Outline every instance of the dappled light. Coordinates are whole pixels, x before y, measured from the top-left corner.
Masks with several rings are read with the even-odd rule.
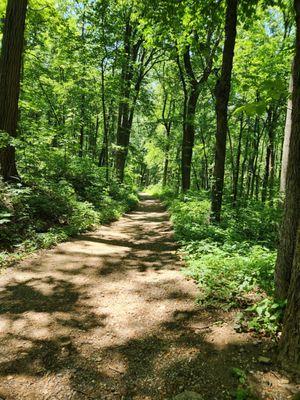
[[[104,226],[92,233],[78,237],[47,252],[43,252],[27,259],[16,269],[10,270],[0,277],[0,313],[1,341],[0,372],[0,395],[7,399],[59,399],[164,399],[190,388],[209,399],[214,392],[215,398],[222,398],[236,387],[236,381],[229,370],[237,364],[255,370],[261,369],[253,356],[258,352],[252,337],[234,332],[232,318],[222,311],[208,312],[196,305],[197,287],[193,282],[185,279],[179,270],[184,266],[176,251],[176,245],[165,209],[157,200],[144,196],[138,209],[110,226]]]
[[[0,400],[300,400],[300,15],[300,0],[0,0]]]

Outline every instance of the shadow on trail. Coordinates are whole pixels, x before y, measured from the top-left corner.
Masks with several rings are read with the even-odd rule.
[[[28,311],[41,312],[45,312],[49,313],[57,311],[71,312],[78,299],[79,294],[71,283],[62,279],[55,279],[50,276],[46,278],[38,279],[32,278],[22,282],[9,283],[0,293],[0,314],[4,314],[11,313],[16,315],[24,313]],[[51,290],[51,294],[45,295],[39,288],[40,285],[48,288]]]
[[[223,318],[223,313],[218,311],[209,313],[196,307],[194,294],[189,291],[190,286],[176,271],[181,268],[182,264],[175,252],[176,247],[166,213],[160,203],[150,198],[144,198],[138,209],[110,227],[104,227],[95,233],[84,235],[41,255],[38,259],[26,263],[0,277],[0,395],[7,400],[43,399],[156,400],[167,399],[184,390],[193,390],[202,394],[205,399],[229,399],[229,392],[238,386],[228,367],[235,367],[258,370],[252,356],[258,351],[252,343],[228,343],[223,346],[214,344],[209,337],[212,323]]]
[[[257,370],[257,365],[251,360],[256,347],[250,344],[236,345],[229,345],[221,349],[206,341],[205,333],[197,333],[189,327],[189,322],[196,314],[187,312],[183,320],[178,320],[177,315],[166,321],[159,328],[159,334],[151,333],[136,339],[132,339],[121,345],[100,348],[96,347],[89,348],[88,354],[84,354],[70,336],[58,336],[51,340],[36,340],[29,337],[20,335],[7,337],[6,340],[25,342],[31,346],[20,354],[15,352],[14,359],[0,363],[0,376],[7,377],[11,375],[37,379],[42,379],[50,375],[68,375],[69,391],[73,399],[162,399],[167,399],[184,390],[191,390],[201,393],[205,399],[230,399],[229,394],[237,385],[237,381],[232,375],[228,365],[239,368]],[[8,393],[0,390],[0,395],[5,395],[6,400],[19,397],[9,397]],[[95,317],[95,325],[103,324],[103,320]],[[119,361],[124,365],[124,370],[119,370]],[[100,363],[94,360],[95,354],[99,357]],[[243,357],[239,359],[241,347],[243,351]],[[73,330],[78,330],[78,326],[73,326]],[[93,326],[85,327],[92,330]],[[115,366],[114,360],[118,361]]]

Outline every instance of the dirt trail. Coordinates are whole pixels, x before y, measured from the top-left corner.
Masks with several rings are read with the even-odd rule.
[[[0,276],[0,398],[8,400],[110,399],[125,400],[168,399],[186,389],[202,393],[205,399],[229,399],[228,391],[237,385],[230,372],[230,368],[244,363],[249,368],[255,346],[245,335],[236,334],[224,315],[198,310],[195,301],[197,289],[194,283],[186,279],[180,271],[182,265],[176,253],[176,248],[167,214],[159,202],[144,195],[138,210],[126,215],[117,222],[58,246],[51,250],[41,252]]]

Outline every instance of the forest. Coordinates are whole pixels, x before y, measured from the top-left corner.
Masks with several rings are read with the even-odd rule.
[[[0,354],[0,399],[121,399],[126,400],[173,399],[177,400],[218,399],[300,399],[300,357],[300,0],[31,0],[0,0],[0,330],[7,350]],[[226,382],[224,388],[212,374],[203,385],[177,376],[171,384],[166,371],[157,373],[155,353],[170,345],[169,334],[181,353],[192,342],[199,347],[198,339],[188,335],[188,329],[200,316],[213,334],[220,324],[232,328],[232,341],[246,341],[237,352],[247,353],[239,364],[230,352],[220,374]],[[64,374],[73,362],[76,330],[82,341],[82,330],[101,338],[99,307],[103,295],[96,294],[91,304],[84,303],[97,290],[96,282],[116,318],[128,334],[126,345],[118,356],[102,344],[98,350],[117,363],[115,369],[123,379],[93,375],[97,369],[83,351],[76,350],[85,369],[68,379],[73,391],[54,394],[54,387],[67,387],[56,373]],[[129,324],[131,289],[119,300],[119,292],[136,282],[140,296],[149,294],[142,309],[153,308],[153,326],[149,327],[142,310],[131,319],[141,321],[140,332],[149,330],[149,337],[131,336]],[[161,334],[167,342],[151,343],[150,336],[158,327],[158,307],[167,307],[165,318],[173,311],[174,321],[163,321],[175,329]],[[208,360],[208,371],[218,367],[224,354],[201,335],[201,342],[209,355],[216,353],[216,361]],[[91,382],[87,388],[80,380],[84,374],[98,381],[110,379],[117,388],[113,394]],[[50,397],[42,397],[42,378],[51,372],[56,379]],[[270,389],[262,389],[262,378],[260,373],[277,375]],[[185,369],[178,354],[172,356],[172,374]],[[129,369],[121,373],[116,358],[125,356]],[[48,321],[48,337],[39,336],[44,316]],[[264,369],[251,378],[254,357]],[[28,374],[35,389],[32,393],[20,379]],[[138,373],[138,350],[141,357],[151,357]],[[69,348],[63,361],[48,361],[58,357],[59,349]],[[159,288],[166,293],[160,302],[152,298]],[[196,374],[202,361],[195,356],[195,365],[188,367]],[[142,391],[147,370],[150,377],[149,390]],[[43,364],[43,372],[31,369],[35,361]],[[14,329],[18,320],[24,327],[24,335]],[[105,282],[123,288],[109,292]],[[16,379],[14,392],[7,376]],[[175,342],[176,328],[183,341]],[[23,348],[16,352],[15,343],[19,340]],[[97,352],[94,343],[90,347],[91,356]],[[182,309],[188,297],[190,310]],[[26,330],[27,324],[35,327],[33,333]],[[131,381],[142,382],[134,390]],[[110,321],[102,325],[109,332]],[[68,310],[57,305],[66,302]],[[157,380],[160,389],[151,388]],[[285,381],[284,391],[278,383]],[[75,264],[83,270],[73,270]]]

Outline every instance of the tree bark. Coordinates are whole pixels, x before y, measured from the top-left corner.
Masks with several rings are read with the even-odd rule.
[[[83,156],[84,149],[85,129],[85,95],[83,94],[81,95],[80,114],[80,123],[79,146],[78,157],[82,158]]]
[[[166,136],[166,141],[165,156],[163,172],[163,179],[162,186],[166,188],[168,178],[169,166],[170,141],[172,122],[172,115],[174,108],[174,102],[171,100],[169,103],[169,108],[167,117],[166,115],[166,109],[168,97],[168,94],[166,94],[163,105],[162,116],[162,120],[165,128]]]
[[[282,155],[281,169],[280,184],[280,190],[283,194],[284,193],[286,188],[286,179],[288,160],[289,149],[290,141],[291,128],[292,108],[292,99],[293,98],[289,97],[287,105],[286,122],[285,124],[284,139]],[[289,93],[291,96],[293,89],[293,78],[292,75],[290,79],[289,89]]]
[[[244,193],[244,182],[245,178],[246,166],[248,160],[249,150],[249,137],[250,125],[250,121],[248,117],[248,123],[247,121],[248,126],[246,138],[246,142],[244,147],[244,151],[242,164],[241,169],[241,176],[240,181],[239,196],[242,197],[243,197]]]
[[[169,163],[169,154],[168,149],[166,152],[164,164],[163,177],[163,179],[162,186],[165,187],[167,186],[168,177]]]
[[[191,177],[191,169],[194,143],[195,133],[195,118],[197,103],[200,93],[201,87],[208,79],[211,72],[217,42],[214,46],[212,46],[207,62],[200,79],[197,78],[192,65],[190,46],[186,46],[183,56],[184,72],[181,64],[179,55],[177,52],[177,62],[179,70],[180,79],[182,84],[184,94],[183,119],[183,133],[181,153],[181,188],[183,192],[185,192],[190,189]]]
[[[250,191],[249,196],[252,200],[254,197],[255,190],[256,188],[256,184],[259,178],[258,160],[259,158],[259,147],[260,139],[259,130],[257,139],[254,143],[254,148],[253,167],[252,171],[251,180]]]
[[[129,107],[131,83],[133,76],[131,61],[132,47],[131,48],[132,30],[130,22],[130,17],[129,17],[125,27],[124,38],[124,58],[121,76],[121,92],[120,94],[121,98],[119,106],[119,111],[117,133],[117,144],[116,159],[115,161],[118,181],[123,182],[124,178],[124,172],[126,160],[128,152],[129,137],[130,135],[128,123],[129,119]]]
[[[275,272],[275,295],[277,299],[286,299],[290,283],[293,262],[296,244],[296,238],[300,217],[300,140],[300,0],[294,0],[294,5],[296,13],[296,50],[293,73],[292,117],[292,121],[287,172],[286,187],[286,194],[283,219],[280,237],[280,241],[279,246]]]
[[[195,136],[195,118],[197,102],[199,95],[199,88],[197,83],[192,89],[187,101],[186,113],[185,117],[184,126],[182,146],[182,168],[181,172],[182,176],[182,187],[183,193],[190,189],[191,175],[191,170],[193,151]]]
[[[107,114],[106,102],[105,89],[106,89],[105,84],[105,67],[104,63],[105,63],[106,56],[102,59],[101,66],[101,99],[103,119],[103,142],[99,158],[99,166],[105,167],[106,181],[109,182],[109,118]]]
[[[203,188],[206,190],[210,189],[209,188],[209,162],[206,148],[206,144],[204,134],[202,128],[201,130],[201,139],[203,147],[203,161],[204,171]]]
[[[184,93],[183,122],[183,134],[181,152],[181,188],[184,193],[190,189],[191,175],[191,168],[193,152],[195,132],[195,118],[197,102],[200,92],[200,85],[205,78],[203,75],[201,80],[197,80],[193,70],[190,54],[190,48],[188,45],[183,56],[184,63],[184,67],[187,78],[185,78],[183,70],[180,63],[179,56],[177,60],[179,71]]]
[[[228,105],[231,86],[231,78],[233,63],[234,51],[236,36],[238,0],[227,0],[226,18],[225,25],[225,41],[224,45],[221,76],[216,85],[215,91],[216,93],[216,109],[217,121],[216,142],[213,186],[212,191],[211,214],[212,220],[220,223],[221,215],[224,181],[226,150],[226,144],[228,125]]]
[[[267,136],[268,140],[266,152],[265,169],[262,192],[262,202],[266,201],[268,197],[268,190],[270,193],[270,198],[272,198],[273,189],[274,183],[275,156],[274,146],[275,144],[275,128],[274,124],[276,119],[275,116],[276,111],[269,108],[267,114]]]
[[[251,138],[251,143],[249,159],[248,163],[248,167],[247,188],[246,195],[247,199],[253,199],[255,181],[258,161],[259,151],[259,146],[261,138],[262,133],[260,127],[260,119],[256,115],[253,130],[253,134]]]
[[[81,95],[80,110],[80,123],[79,140],[79,144],[78,157],[82,158],[84,153],[85,131],[85,114],[86,98],[84,90],[85,88],[85,66],[84,64],[83,73],[83,78],[80,83],[81,86],[83,91]],[[84,12],[82,17],[81,38],[81,44],[84,50],[85,43],[86,29],[86,19],[85,12]]]
[[[154,52],[150,51],[149,55],[146,59],[146,51],[143,47],[143,40],[141,37],[137,37],[137,31],[131,26],[130,17],[129,17],[126,23],[124,37],[124,60],[122,68],[121,81],[121,86],[118,122],[117,133],[117,148],[115,162],[116,171],[119,182],[124,182],[124,174],[132,126],[135,108],[138,97],[141,87],[143,79],[153,66],[151,62]]]
[[[27,7],[27,0],[8,0],[4,25],[0,63],[0,130],[8,133],[11,139],[17,137],[18,109],[18,105],[20,90],[21,71],[22,61],[22,57],[24,46],[24,39],[25,23]],[[1,175],[5,181],[19,179],[16,164],[15,149],[13,145],[9,144],[0,150],[0,163]]]
[[[288,295],[287,307],[285,313],[282,335],[280,343],[280,358],[285,367],[296,372],[300,372],[300,229],[298,229],[298,237],[295,249],[292,274]]]
[[[233,189],[233,205],[234,209],[237,205],[238,193],[238,186],[240,171],[241,150],[243,131],[244,128],[243,123],[243,114],[241,114],[240,123],[240,127],[238,141],[238,145],[236,159],[235,167],[236,167],[234,176]]]

